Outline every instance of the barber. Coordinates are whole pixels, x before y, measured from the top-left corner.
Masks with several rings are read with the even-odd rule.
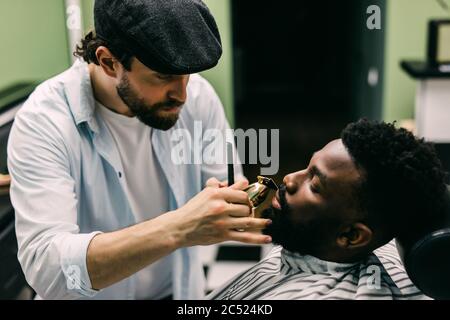
[[[95,30],[85,37],[75,53],[81,58],[70,69],[40,85],[17,114],[8,142],[8,165],[12,179],[11,198],[16,214],[16,231],[19,248],[18,257],[27,280],[41,299],[161,299],[169,297],[176,299],[200,299],[204,293],[204,274],[196,246],[234,240],[249,243],[268,243],[271,238],[248,229],[263,229],[270,220],[252,218],[247,194],[242,190],[247,184],[245,179],[225,189],[220,181],[226,178],[226,164],[175,164],[172,157],[175,142],[171,135],[176,128],[186,130],[194,136],[194,124],[201,123],[203,132],[210,128],[225,130],[229,127],[220,101],[210,84],[196,73],[212,68],[217,64],[222,52],[220,37],[215,21],[205,4],[199,0],[97,0],[94,9]],[[239,166],[236,174],[243,176]]]

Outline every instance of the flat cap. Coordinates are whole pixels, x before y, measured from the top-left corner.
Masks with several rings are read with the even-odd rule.
[[[222,49],[220,35],[214,18],[205,4],[200,0],[95,0],[94,13],[95,28],[97,36],[111,44],[111,46],[127,51],[138,59],[145,65],[151,69],[161,73],[178,75],[195,73],[209,69],[216,66],[222,54]]]

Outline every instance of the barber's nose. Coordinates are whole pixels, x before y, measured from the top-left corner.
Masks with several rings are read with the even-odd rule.
[[[301,185],[303,181],[306,174],[306,170],[302,170],[287,175],[284,177],[283,182],[284,183],[286,187],[286,191],[290,194],[294,194],[298,189]]]
[[[184,76],[180,76],[176,81],[175,80],[172,87],[168,94],[169,98],[181,102],[185,102],[187,98],[187,85],[189,80],[189,76],[187,75],[182,75]]]

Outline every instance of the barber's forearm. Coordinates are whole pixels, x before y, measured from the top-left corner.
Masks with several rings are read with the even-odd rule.
[[[161,258],[171,253],[179,247],[179,241],[174,231],[176,221],[173,221],[171,212],[156,218],[115,232],[100,234],[93,238],[89,246],[87,254],[87,266],[91,282],[93,289],[103,289],[128,277]]]
[[[104,234],[100,234],[93,238],[88,248],[87,259],[87,265],[92,287],[96,289],[102,289],[126,278],[159,259],[182,247],[213,244],[231,240],[257,244],[263,244],[271,242],[271,237],[250,231],[264,229],[271,221],[250,217],[251,210],[247,193],[240,190],[249,184],[245,181],[241,181],[228,188],[209,187],[205,189],[190,200],[182,207],[153,219],[119,231]],[[240,228],[249,232],[239,232]]]

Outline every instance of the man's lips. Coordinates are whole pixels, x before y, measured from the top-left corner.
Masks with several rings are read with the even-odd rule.
[[[181,110],[182,106],[172,106],[170,107],[164,107],[161,109],[165,112],[169,112],[171,113],[174,112],[172,113],[179,112]]]
[[[281,206],[279,200],[279,192],[278,190],[272,200],[272,206],[277,209],[280,210],[281,210]]]

